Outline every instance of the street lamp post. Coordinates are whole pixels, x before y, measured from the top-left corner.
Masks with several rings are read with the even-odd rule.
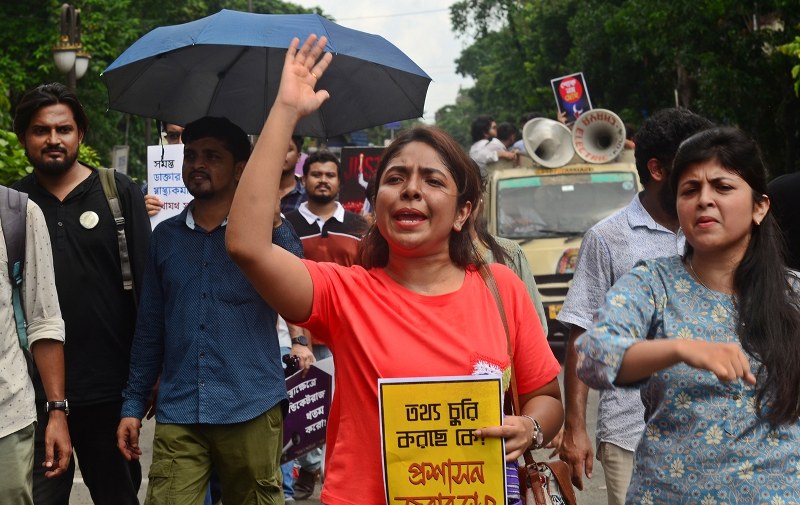
[[[89,53],[84,51],[81,43],[80,22],[80,10],[69,4],[63,4],[61,8],[60,21],[60,35],[59,42],[52,48],[55,65],[60,72],[67,75],[68,85],[71,90],[76,91],[76,83],[87,71],[90,57]]]

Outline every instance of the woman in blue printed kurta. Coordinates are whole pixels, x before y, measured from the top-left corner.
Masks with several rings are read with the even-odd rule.
[[[579,377],[593,387],[639,386],[646,409],[646,429],[635,455],[635,466],[626,504],[665,504],[731,505],[752,504],[786,505],[800,503],[800,371],[800,313],[797,294],[800,282],[783,267],[776,224],[769,212],[765,172],[755,144],[737,129],[721,128],[699,133],[682,144],[675,159],[671,183],[677,194],[677,212],[688,243],[685,256],[642,261],[611,289],[593,327],[577,341]]]

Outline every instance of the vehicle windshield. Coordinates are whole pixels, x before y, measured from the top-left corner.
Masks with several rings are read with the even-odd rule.
[[[628,204],[637,192],[635,174],[631,172],[605,172],[601,173],[582,173],[530,176],[501,180],[498,184],[497,213],[499,235],[508,238],[536,238],[581,235],[599,221]]]

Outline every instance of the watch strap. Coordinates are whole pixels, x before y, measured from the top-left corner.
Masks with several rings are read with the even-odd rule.
[[[50,401],[46,402],[45,407],[46,412],[50,413],[48,412],[55,410],[61,410],[68,414],[69,414],[69,405],[67,399],[60,401]]]

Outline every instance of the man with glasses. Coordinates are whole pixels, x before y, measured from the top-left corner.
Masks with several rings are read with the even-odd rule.
[[[181,138],[182,133],[184,128],[176,124],[168,123],[164,123],[164,131],[162,139],[162,144],[166,141],[165,143],[169,145],[177,145],[182,143]]]

